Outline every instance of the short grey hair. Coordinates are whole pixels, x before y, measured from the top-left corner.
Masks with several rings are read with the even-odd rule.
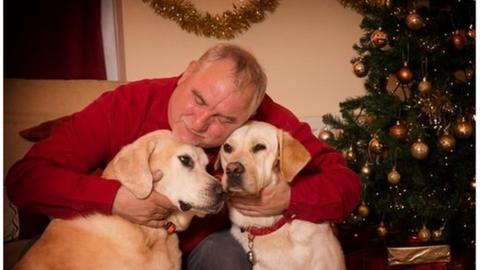
[[[238,89],[242,89],[251,86],[255,86],[255,93],[254,98],[252,101],[252,111],[255,111],[260,105],[264,97],[267,85],[267,78],[264,71],[252,53],[236,45],[225,43],[220,43],[209,49],[198,59],[200,68],[204,63],[211,63],[219,60],[228,59],[232,60],[235,65],[234,75],[235,79],[235,83]]]

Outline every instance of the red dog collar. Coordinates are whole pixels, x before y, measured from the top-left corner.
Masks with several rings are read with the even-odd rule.
[[[284,224],[289,223],[293,220],[293,217],[288,217],[284,214],[279,220],[272,225],[270,226],[262,227],[258,227],[252,226],[244,228],[242,226],[241,231],[242,233],[246,231],[247,232],[251,235],[254,236],[261,236],[269,234],[281,228]]]

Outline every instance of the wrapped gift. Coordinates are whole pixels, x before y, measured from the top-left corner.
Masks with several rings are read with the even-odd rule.
[[[429,245],[427,246],[419,246],[397,247],[388,247],[387,250],[388,260],[388,264],[393,266],[396,265],[426,264],[429,263],[449,263],[451,260],[451,253],[449,245]]]

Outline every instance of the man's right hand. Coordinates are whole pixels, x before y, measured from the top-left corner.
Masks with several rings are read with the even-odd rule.
[[[172,204],[168,198],[161,194],[154,191],[145,199],[137,199],[125,186],[121,186],[118,190],[113,203],[112,210],[112,214],[120,216],[132,222],[156,228],[164,227],[169,222],[165,220],[170,214],[174,210],[177,208]]]

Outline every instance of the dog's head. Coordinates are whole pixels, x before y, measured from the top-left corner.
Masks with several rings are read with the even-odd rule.
[[[143,136],[131,144],[124,147],[109,164],[105,170],[108,176],[117,179],[133,193],[139,199],[146,198],[154,190],[164,195],[183,212],[192,211],[199,215],[218,212],[222,208],[225,197],[220,182],[206,172],[206,166],[209,160],[201,148],[179,142],[175,140],[170,131],[162,130],[149,133]]]
[[[279,180],[290,182],[305,165],[307,164],[311,157],[309,153],[302,144],[287,133],[267,123],[255,121],[251,121],[233,132],[222,146],[219,155],[221,165],[224,171],[222,182],[223,187],[227,192],[242,196],[256,196],[266,186]]]

